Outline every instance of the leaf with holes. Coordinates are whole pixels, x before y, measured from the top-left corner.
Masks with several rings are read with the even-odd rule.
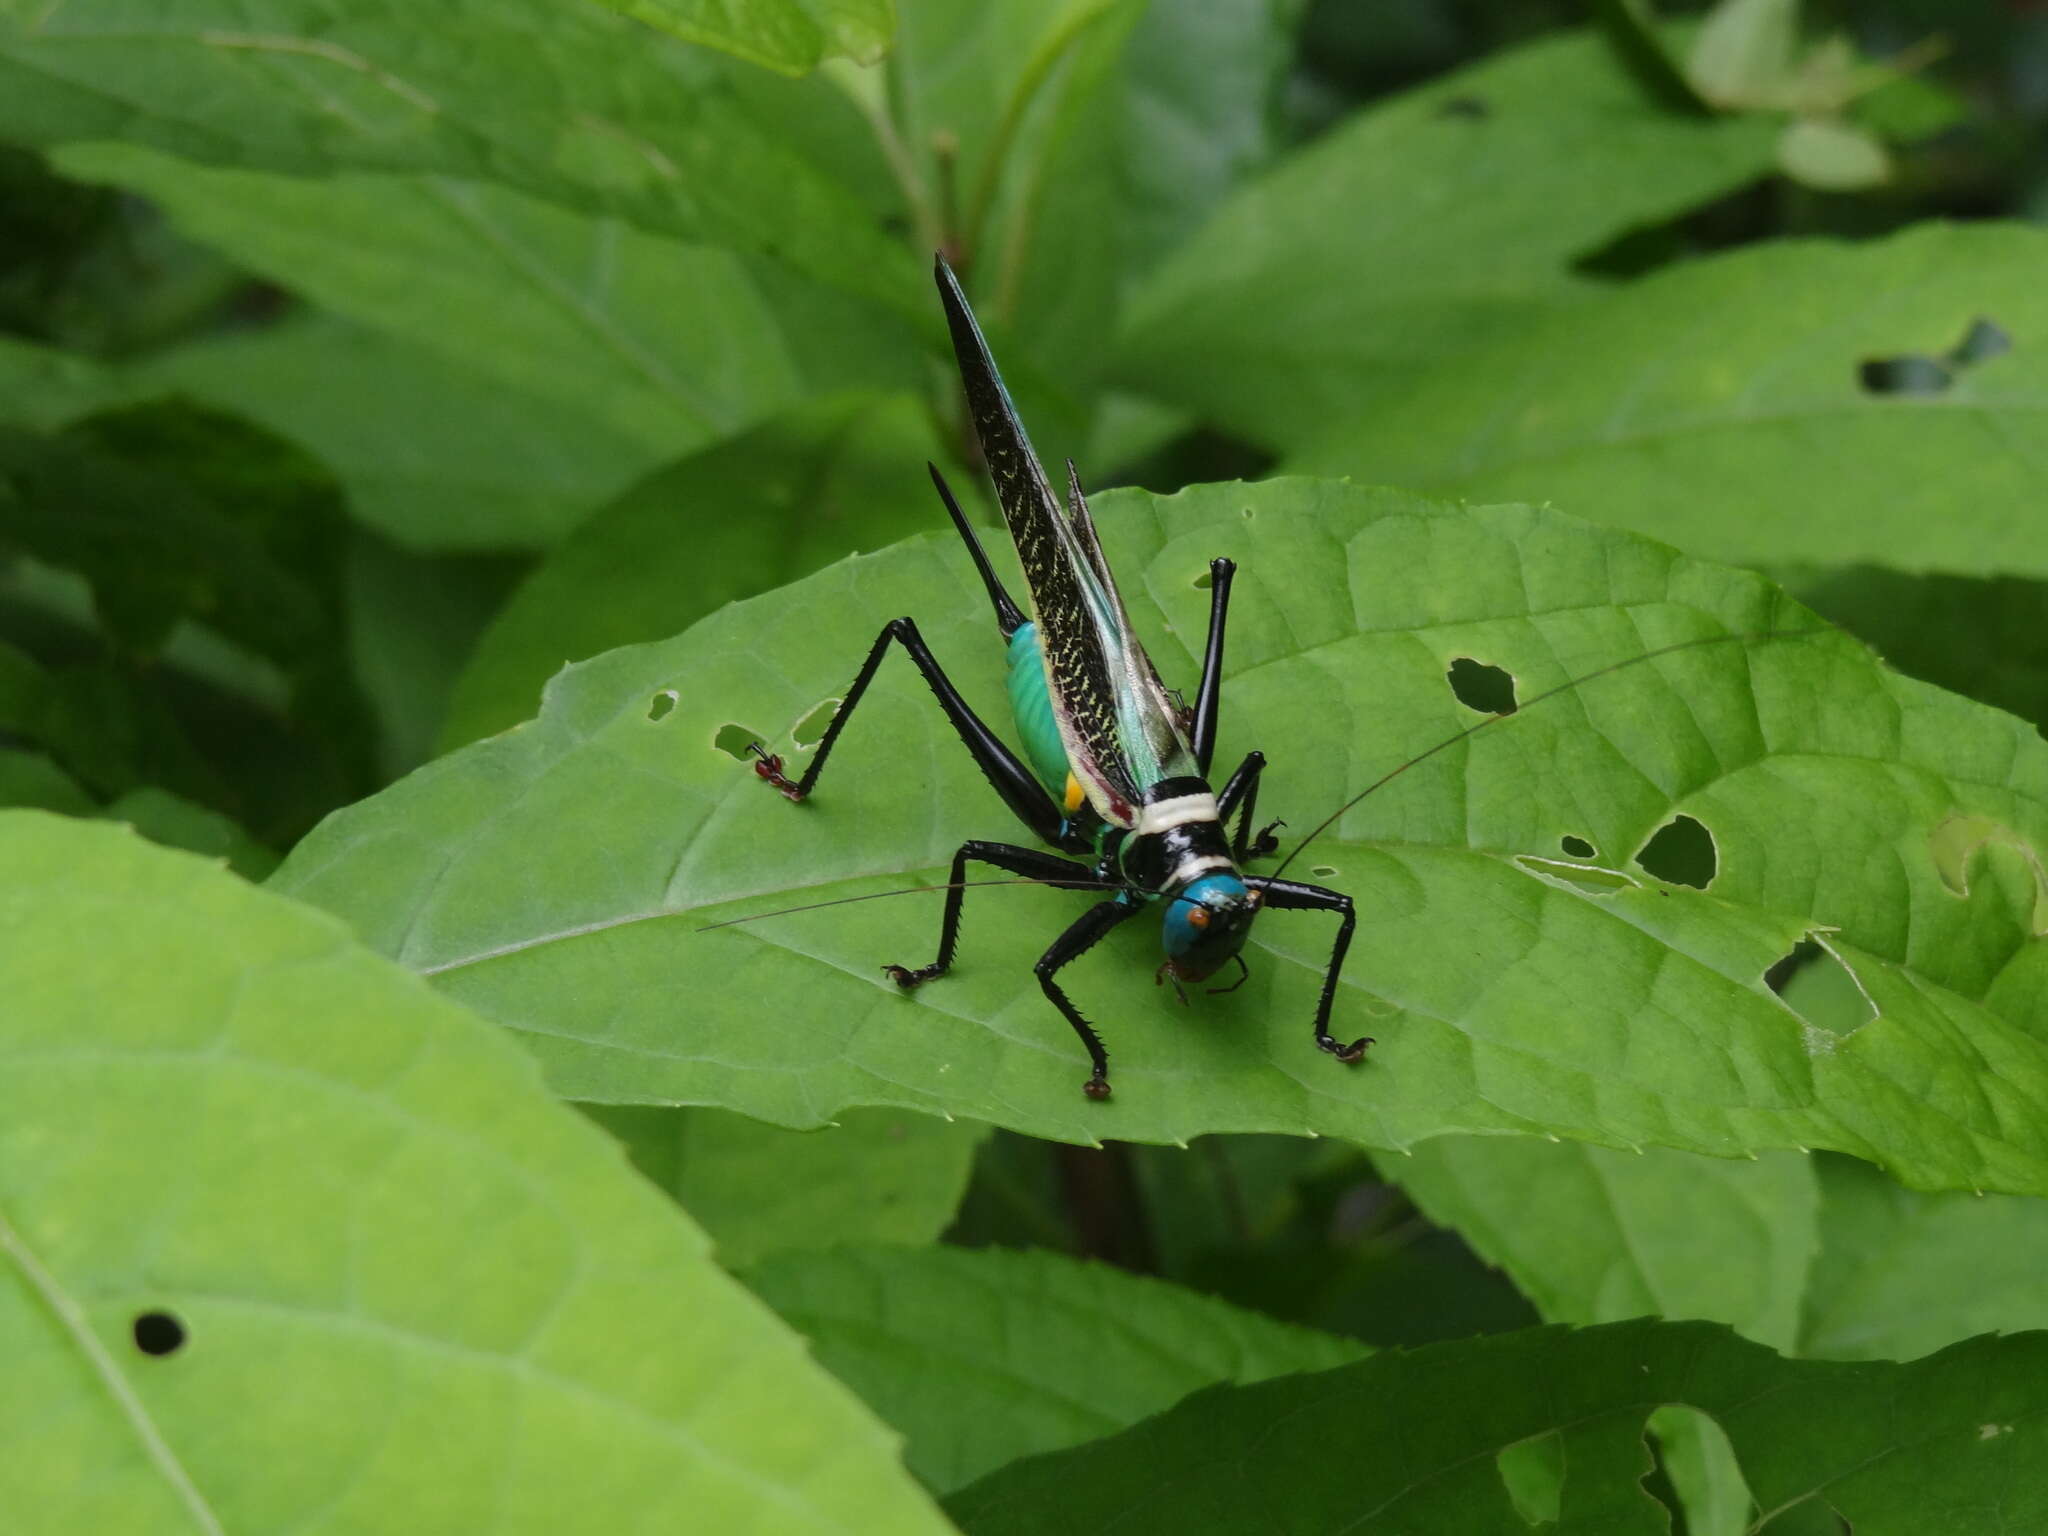
[[[1415,374],[1600,292],[1573,264],[1639,227],[1671,218],[1770,173],[1776,124],[1756,117],[1710,119],[1659,108],[1592,32],[1550,37],[1486,60],[1366,111],[1239,190],[1132,295],[1117,376],[1201,417],[1273,447],[1290,448],[1405,395]],[[1395,478],[1367,465],[1375,481]]]
[[[1676,540],[1703,554],[1754,563],[1836,565],[1859,561],[1955,573],[2038,576],[2048,572],[2040,509],[2048,503],[2048,464],[2035,449],[2048,392],[2048,290],[2040,282],[2048,233],[2019,225],[1931,225],[1868,244],[1776,243],[1683,264],[1427,375],[1403,395],[1329,426],[1294,461],[1298,467],[1348,473],[1480,499],[1509,496],[1551,499],[1613,524]]]
[[[450,747],[508,727],[530,715],[546,681],[566,663],[623,644],[660,638],[727,603],[793,579],[856,549],[877,549],[929,524],[929,509],[902,489],[903,469],[939,454],[927,410],[910,396],[862,396],[816,401],[654,474],[593,514],[510,598],[479,642],[458,682],[441,738]]]
[[[934,1243],[951,1222],[965,1190],[976,1149],[987,1136],[987,1126],[880,1109],[845,1110],[834,1125],[820,1131],[796,1132],[711,1108],[585,1105],[581,1109],[624,1144],[638,1169],[677,1200],[709,1234],[727,1268],[749,1265],[786,1252],[858,1243]]]
[[[1220,1382],[1243,1383],[1346,1363],[1367,1352],[1358,1342],[1278,1322],[1208,1296],[1113,1268],[1049,1253],[941,1248],[922,1250],[871,1248],[787,1255],[745,1271],[744,1281],[810,1342],[819,1359],[907,1438],[907,1463],[931,1489],[945,1494],[1018,1457],[1059,1449],[1120,1430],[1168,1408],[1191,1391]]]
[[[1830,1509],[1862,1536],[1915,1536],[1928,1530],[2025,1530],[2048,1518],[2048,1335],[1980,1339],[1912,1365],[1787,1361],[1714,1325],[1637,1321],[1574,1332],[1554,1327],[1381,1354],[1334,1370],[1241,1387],[1216,1387],[1121,1435],[1014,1465],[951,1497],[947,1508],[970,1536],[1192,1528],[1219,1534],[1342,1530],[1364,1536],[1550,1528],[1646,1536],[1670,1530],[1670,1515],[1644,1487],[1646,1416],[1665,1403],[1687,1403],[1724,1429],[1764,1520],[1806,1502],[1821,1519],[1798,1529],[1836,1529]]]
[[[906,998],[880,968],[927,959],[940,912],[930,893],[805,911],[705,933],[706,924],[937,881],[963,838],[1018,835],[907,664],[887,662],[815,797],[792,808],[727,751],[758,734],[776,749],[843,689],[880,624],[908,612],[971,698],[1000,707],[1004,658],[973,570],[951,535],[898,545],[716,613],[676,640],[609,653],[555,678],[538,721],[453,755],[328,820],[280,869],[279,888],[343,913],[372,944],[526,1038],[564,1095],[597,1101],[711,1103],[791,1126],[816,1125],[847,1104],[896,1104],[1059,1138],[1172,1141],[1223,1130],[1318,1131],[1390,1148],[1451,1131],[1521,1132],[1719,1153],[1827,1145],[1878,1161],[1918,1186],[2048,1190],[2048,1047],[2027,1030],[2048,981],[2037,907],[2048,828],[2048,745],[2019,721],[1895,675],[1838,632],[1693,646],[1535,703],[1536,695],[1664,644],[1809,626],[1813,619],[1763,579],[1544,510],[1462,510],[1338,483],[1297,480],[1103,496],[1098,519],[1139,626],[1169,679],[1191,683],[1212,555],[1239,561],[1221,760],[1257,745],[1273,758],[1260,808],[1303,830],[1402,761],[1478,721],[1446,676],[1461,657],[1508,672],[1523,707],[1365,799],[1304,857],[1359,904],[1335,1029],[1381,1042],[1354,1070],[1313,1049],[1308,1025],[1334,927],[1310,914],[1270,913],[1254,932],[1250,982],[1185,1010],[1152,984],[1157,943],[1131,924],[1065,973],[1118,1060],[1116,1100],[1085,1101],[1081,1048],[1029,981],[1031,963],[1080,908],[1079,898],[1035,887],[973,891],[954,972]],[[1801,1018],[1766,985],[1766,973],[1817,931],[1854,975],[1861,1019]],[[1715,862],[1707,891],[1656,881],[1635,859],[1678,816],[1700,824]]]
[[[0,1317],[9,1365],[0,1398],[0,1495],[13,1531],[389,1530],[398,1509],[445,1530],[543,1531],[700,1523],[710,1529],[937,1531],[944,1526],[896,1463],[890,1438],[806,1358],[797,1340],[711,1264],[703,1236],[636,1176],[601,1134],[546,1097],[527,1058],[498,1033],[352,942],[334,921],[247,886],[206,861],[153,848],[123,830],[13,811],[0,816],[7,887],[0,915]]]

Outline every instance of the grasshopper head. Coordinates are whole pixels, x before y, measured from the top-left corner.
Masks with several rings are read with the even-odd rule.
[[[1217,873],[1197,878],[1167,900],[1163,922],[1163,940],[1167,970],[1179,981],[1203,981],[1240,952],[1259,907],[1259,897],[1235,874]]]

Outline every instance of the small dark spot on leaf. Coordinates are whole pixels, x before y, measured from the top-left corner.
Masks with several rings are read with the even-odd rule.
[[[1503,669],[1460,656],[1454,661],[1445,675],[1460,704],[1478,713],[1490,715],[1513,714],[1517,708],[1513,677]]]
[[[1882,395],[1929,395],[1944,392],[1964,369],[2013,349],[2011,337],[2000,325],[1981,316],[1972,323],[1955,346],[1940,356],[1912,353],[1863,360],[1858,365],[1858,380],[1865,392]]]
[[[1315,865],[1310,872],[1319,878],[1335,878],[1342,872],[1336,867],[1327,865]]]
[[[1210,590],[1213,586],[1213,578],[1210,571],[1205,569],[1194,578],[1192,584],[1195,589],[1202,590]]]
[[[808,749],[822,739],[841,703],[838,698],[830,698],[823,701],[808,712],[792,729],[792,738],[799,748]]]
[[[1690,815],[1679,814],[1656,831],[1636,856],[1636,861],[1648,874],[1667,883],[1689,885],[1704,891],[1717,875],[1717,851],[1710,831]]]
[[[678,694],[673,690],[664,690],[652,696],[646,716],[650,721],[659,722],[669,715],[677,702]]]
[[[1441,104],[1438,110],[1439,117],[1482,120],[1491,116],[1492,109],[1489,103],[1482,97],[1468,95],[1450,98]]]
[[[136,1346],[143,1354],[155,1357],[167,1356],[177,1351],[186,1341],[186,1331],[181,1321],[173,1314],[162,1311],[151,1311],[137,1315],[132,1324],[132,1335]]]
[[[1571,835],[1567,835],[1562,838],[1561,845],[1562,850],[1567,856],[1577,859],[1590,859],[1596,857],[1597,848],[1587,840]]]
[[[1250,520],[1254,518],[1255,514],[1254,510],[1251,506],[1246,506],[1241,509],[1241,516],[1246,520]]]
[[[736,723],[727,723],[719,728],[712,739],[714,747],[732,757],[744,761],[751,761],[750,747],[763,740],[760,733]]]

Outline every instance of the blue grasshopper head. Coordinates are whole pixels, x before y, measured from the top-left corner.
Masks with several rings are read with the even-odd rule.
[[[1166,902],[1163,923],[1163,943],[1166,955],[1165,969],[1179,981],[1203,981],[1240,953],[1260,906],[1259,897],[1235,874],[1218,873],[1197,878]]]

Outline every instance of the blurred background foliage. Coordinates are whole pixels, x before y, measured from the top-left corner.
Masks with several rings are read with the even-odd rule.
[[[894,27],[797,41],[676,40],[572,0],[470,7],[454,47],[413,46],[368,3],[172,4],[149,40],[94,28],[94,5],[0,7],[0,803],[119,818],[260,877],[314,821],[447,749],[517,724],[563,662],[674,633],[723,604],[936,525],[922,459],[977,484],[923,266],[938,247],[961,267],[1047,460],[1072,454],[1092,485],[1178,486],[1293,467],[1559,505],[1769,571],[1912,672],[2040,722],[2048,719],[2048,458],[2037,448],[2048,282],[2048,7],[2019,0],[1728,0],[1713,9],[1551,0],[1067,0],[900,0]],[[958,1243],[1044,1245],[1172,1277],[1271,1314],[1385,1344],[1646,1310],[1687,1316],[1681,1275],[1604,1289],[1521,1261],[1493,1270],[1475,1149],[1379,1168],[1354,1148],[1280,1138],[1208,1138],[1191,1149],[1068,1149],[1005,1134],[952,1140],[932,1207]],[[1815,1337],[1848,1354],[1901,1346],[1829,1321],[1827,1199],[1874,1201],[1857,1166],[1829,1159],[1743,1200],[1797,1216],[1815,1283],[1757,1296],[1745,1330],[1787,1349]],[[1547,1189],[1562,1239],[1601,1247],[1634,1162],[1579,1148]],[[614,1125],[664,1183],[681,1179],[667,1120]],[[775,1162],[774,1131],[694,1132],[736,1167]],[[1943,1205],[1949,1252],[1988,1244],[1991,1222]]]

